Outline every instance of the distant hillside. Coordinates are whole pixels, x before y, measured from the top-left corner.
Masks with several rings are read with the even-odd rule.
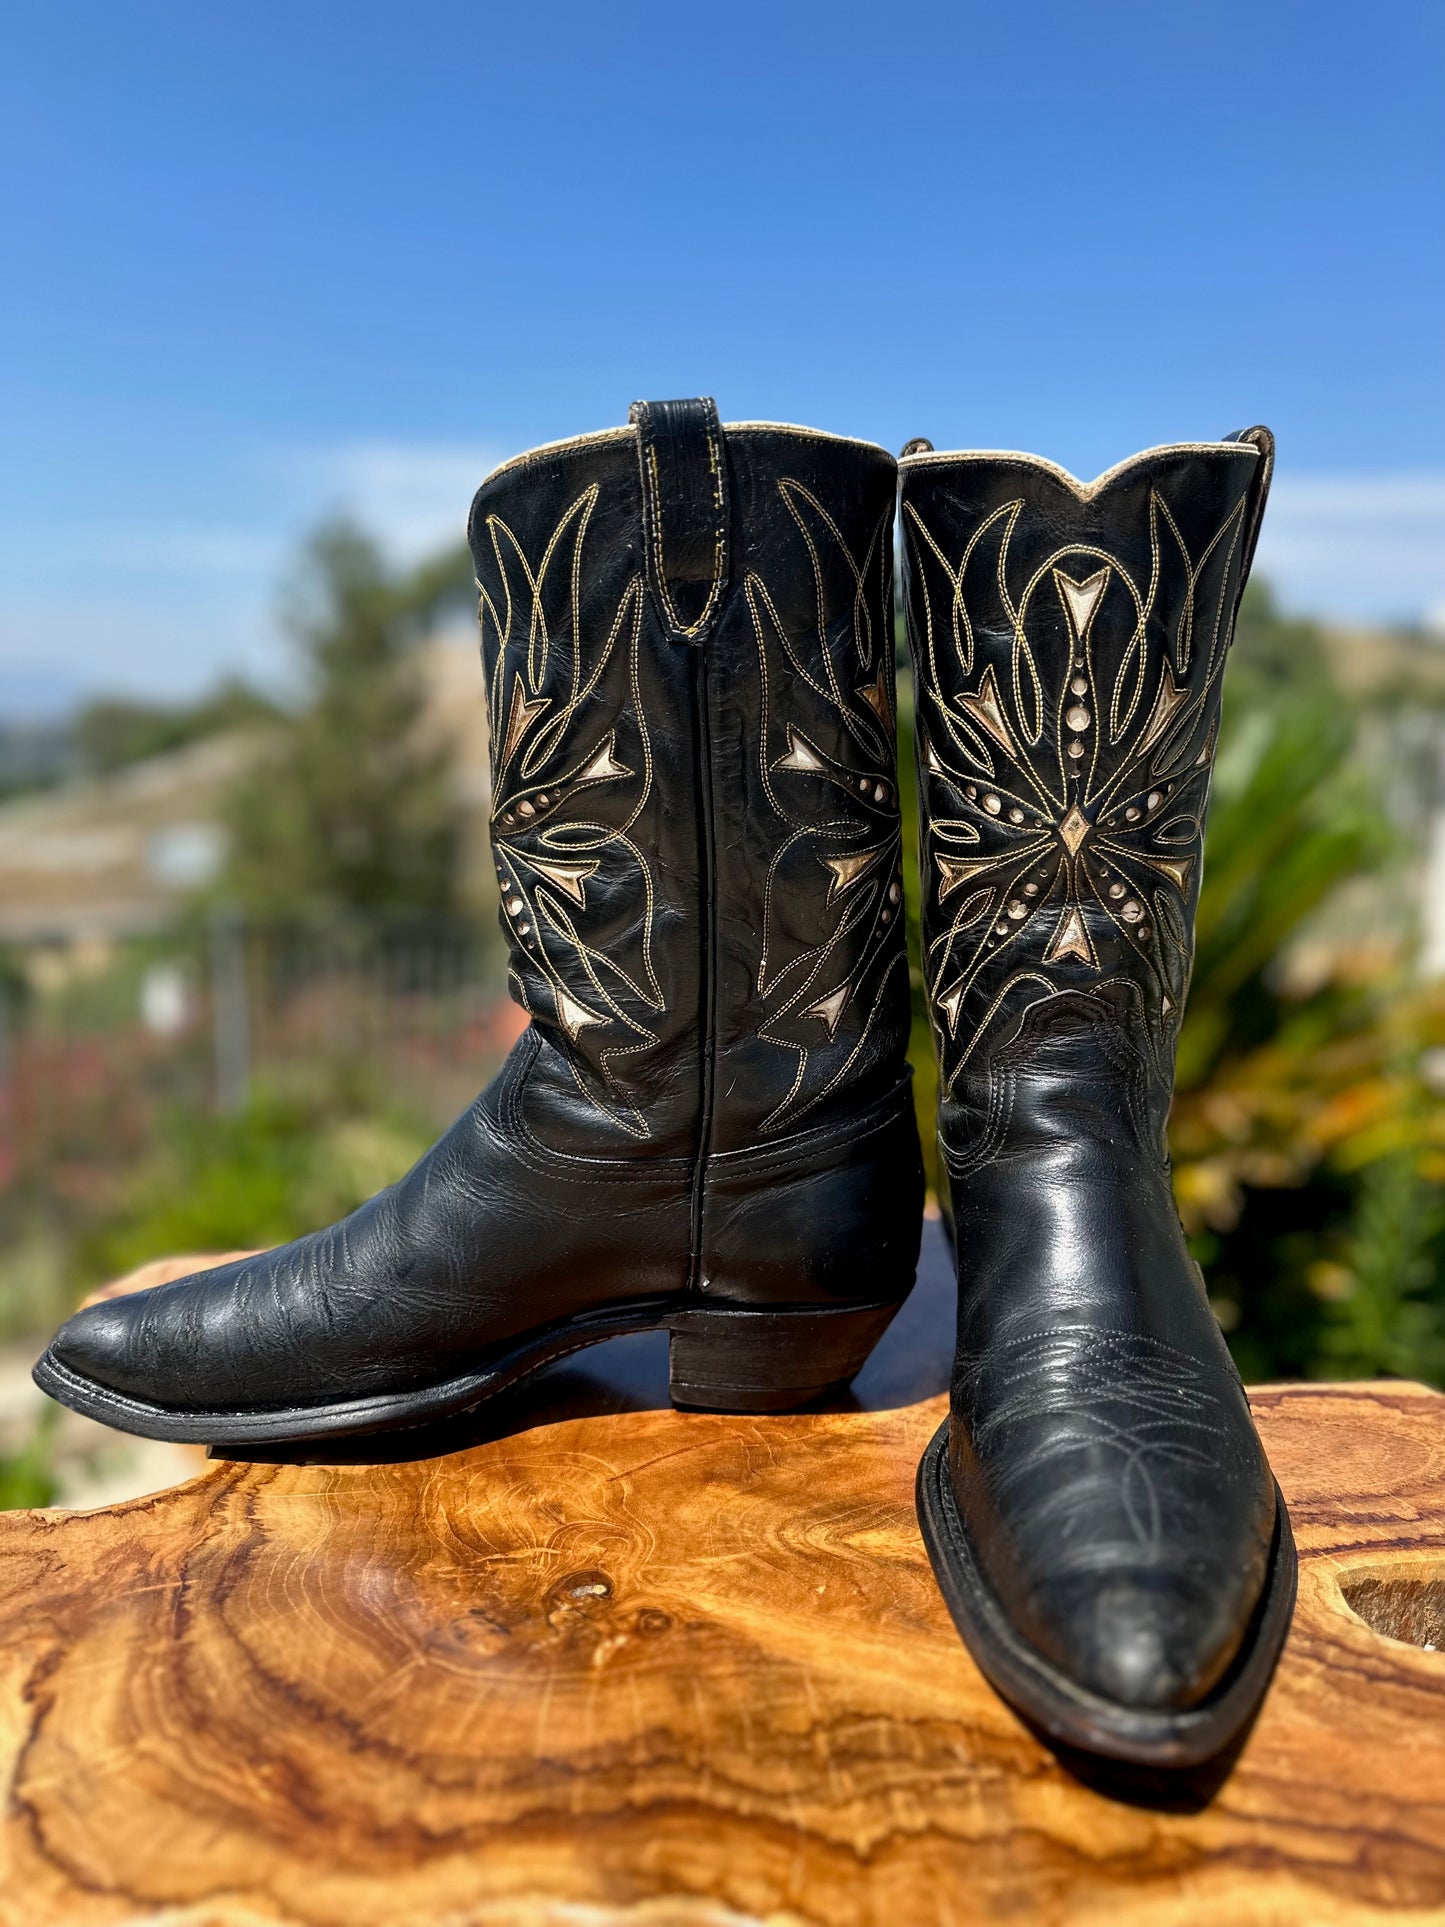
[[[1429,635],[1414,631],[1365,629],[1324,624],[1319,631],[1331,670],[1345,693],[1365,697],[1445,703],[1445,644]]]
[[[0,729],[0,773],[8,746],[24,779],[0,796],[0,944],[102,942],[163,927],[189,895],[214,879],[226,855],[225,805],[234,785],[266,757],[276,711],[247,692],[223,692],[205,703],[174,710],[122,702],[94,703],[67,728],[43,737],[39,727]],[[447,756],[468,900],[489,900],[492,874],[486,839],[490,794],[485,696],[474,633],[460,629],[436,635],[420,646],[424,698],[419,727]]]
[[[276,716],[275,705],[247,685],[233,681],[195,702],[166,706],[122,697],[97,697],[79,705],[66,717],[44,721],[0,719],[0,801],[50,789],[65,782],[108,776],[129,767],[233,731],[262,725]]]

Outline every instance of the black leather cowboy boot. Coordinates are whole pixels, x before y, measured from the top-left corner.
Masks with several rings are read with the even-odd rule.
[[[638,404],[630,426],[543,448],[502,466],[480,487],[471,516],[492,730],[493,842],[510,951],[510,988],[532,1021],[494,1082],[411,1173],[339,1224],[257,1258],[79,1312],[61,1329],[35,1373],[44,1390],[108,1424],[164,1439],[242,1444],[382,1430],[465,1410],[557,1357],[620,1331],[669,1330],[673,1397],[686,1405],[766,1411],[812,1400],[852,1377],[912,1286],[921,1228],[922,1174],[904,1053],[908,1022],[895,761],[890,537],[897,465],[882,449],[812,431],[757,423],[720,428],[711,401]]]
[[[940,1065],[939,1139],[955,1221],[960,1304],[950,1417],[920,1467],[919,1513],[936,1575],[964,1639],[996,1687],[1053,1739],[1125,1760],[1184,1767],[1217,1756],[1247,1724],[1266,1686],[1292,1613],[1296,1567],[1288,1520],[1173,1206],[1166,1136],[1177,1034],[1189,978],[1207,799],[1227,648],[1262,516],[1272,466],[1273,438],[1256,428],[1224,443],[1152,449],[1084,487],[1054,465],[1023,455],[904,451],[902,490],[909,628],[916,675],[926,982]]]

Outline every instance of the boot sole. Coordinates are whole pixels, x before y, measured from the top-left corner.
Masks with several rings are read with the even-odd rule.
[[[755,1309],[657,1303],[581,1316],[529,1335],[470,1371],[428,1387],[316,1405],[244,1410],[180,1410],[140,1400],[72,1370],[47,1350],[35,1366],[32,1378],[45,1393],[85,1416],[129,1433],[173,1443],[240,1446],[352,1437],[410,1427],[466,1413],[560,1359],[611,1337],[665,1329],[670,1337],[670,1393],[675,1406],[745,1413],[780,1412],[813,1404],[845,1388],[862,1366],[904,1301],[884,1305]]]
[[[1200,1705],[1172,1713],[1129,1708],[1086,1691],[1051,1666],[1015,1631],[977,1562],[958,1506],[948,1468],[948,1425],[946,1421],[927,1447],[919,1467],[916,1493],[919,1523],[937,1583],[964,1644],[990,1683],[1033,1727],[1061,1746],[1110,1760],[1159,1769],[1192,1769],[1220,1760],[1244,1737],[1265,1695],[1292,1620],[1297,1586],[1297,1558],[1287,1510],[1277,1484],[1275,1530],[1266,1583],[1240,1652],[1223,1680]]]

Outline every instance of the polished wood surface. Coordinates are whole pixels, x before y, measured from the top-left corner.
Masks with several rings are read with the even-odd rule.
[[[913,1469],[942,1411],[950,1293],[935,1243],[918,1294],[843,1410],[779,1418],[710,1417],[665,1410],[665,1343],[627,1339],[566,1363],[488,1424],[418,1442],[435,1456],[399,1463],[217,1463],[185,1487],[98,1513],[0,1516],[0,1760],[10,1797],[0,1827],[0,1921],[19,1927],[151,1922],[166,1927],[741,1927],[958,1927],[977,1921],[1124,1923],[1445,1921],[1445,1651],[1445,1500],[1445,1399],[1407,1383],[1263,1390],[1254,1408],[1294,1518],[1303,1566],[1298,1618],[1271,1697],[1233,1768],[1189,1782],[1112,1778],[1048,1753],[992,1694],[966,1657],[935,1591],[913,1518]]]

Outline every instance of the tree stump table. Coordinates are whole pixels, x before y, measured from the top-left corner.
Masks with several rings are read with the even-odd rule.
[[[1115,1778],[1047,1752],[981,1681],[937,1596],[913,1518],[914,1467],[939,1418],[950,1343],[948,1282],[935,1238],[918,1292],[844,1409],[778,1418],[713,1417],[665,1410],[665,1341],[626,1339],[558,1367],[474,1432],[414,1440],[415,1462],[217,1463],[183,1487],[97,1513],[0,1515],[0,1759],[9,1793],[0,1838],[0,1918],[10,1927],[261,1927],[742,1927],[957,1927],[976,1922],[1326,1923],[1445,1919],[1445,1649],[1445,1489],[1445,1398],[1408,1383],[1272,1388],[1253,1395],[1262,1434],[1291,1507],[1302,1563],[1298,1616],[1270,1698],[1237,1760],[1205,1782]]]

